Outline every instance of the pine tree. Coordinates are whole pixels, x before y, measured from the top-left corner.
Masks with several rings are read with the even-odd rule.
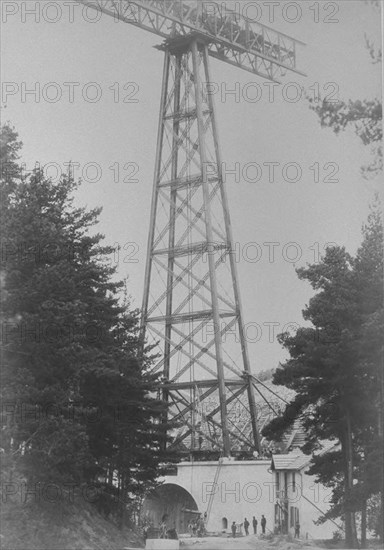
[[[366,519],[366,503],[371,496],[377,494],[381,489],[381,521],[378,533],[383,540],[383,514],[384,478],[383,473],[384,453],[383,449],[384,387],[383,362],[384,353],[383,338],[384,331],[383,276],[383,231],[381,205],[376,195],[367,223],[363,227],[363,242],[357,253],[355,261],[356,285],[358,290],[361,324],[359,358],[364,374],[363,382],[368,391],[369,405],[364,421],[356,437],[359,442],[361,455],[359,482],[356,488],[364,505],[362,511],[362,543],[365,544]]]
[[[340,443],[340,449],[313,456],[309,473],[317,476],[318,481],[333,489],[332,506],[326,517],[345,516],[347,547],[357,547],[354,513],[360,509],[364,515],[366,500],[376,493],[382,482],[382,430],[378,413],[382,378],[381,362],[382,358],[383,300],[383,234],[379,208],[372,211],[364,231],[364,240],[354,259],[342,247],[328,248],[322,262],[297,270],[299,278],[308,281],[316,292],[303,312],[304,319],[311,322],[311,327],[300,328],[295,335],[283,334],[279,336],[280,343],[289,351],[290,359],[274,373],[273,382],[293,389],[296,393],[285,414],[275,419],[264,429],[263,434],[270,439],[279,438],[295,418],[301,417],[307,435],[303,451],[309,454],[321,448],[321,441],[332,440]]]
[[[152,388],[155,378],[150,374],[151,350],[142,346],[139,336],[137,311],[130,311],[129,304],[121,302],[124,283],[114,281],[115,269],[109,260],[113,251],[102,243],[103,236],[94,231],[101,209],[88,210],[74,206],[74,197],[78,184],[69,176],[63,176],[58,184],[51,183],[40,169],[24,175],[18,165],[18,156],[21,146],[13,129],[8,124],[1,131],[2,253],[1,276],[2,287],[3,417],[3,446],[6,476],[14,469],[30,483],[83,484],[95,483],[101,488],[100,503],[109,494],[109,509],[113,508],[123,518],[127,499],[153,485],[160,471],[159,464],[165,457],[162,451],[165,434],[159,423],[165,404],[153,397]]]
[[[362,547],[365,543],[367,499],[381,489],[381,511],[375,509],[378,501],[374,497],[368,509],[377,517],[383,514],[384,504],[384,493],[382,469],[383,457],[383,348],[381,343],[383,331],[383,248],[382,225],[379,205],[376,204],[363,231],[364,241],[357,254],[354,266],[356,299],[358,308],[359,329],[356,338],[356,359],[360,364],[361,395],[360,399],[366,399],[370,405],[361,413],[363,421],[360,427],[354,426],[353,441],[356,452],[355,463],[358,483],[354,488],[355,500],[359,501],[359,506],[362,512]],[[382,137],[382,100],[377,98],[340,101],[336,104],[325,101],[317,104],[311,97],[310,108],[318,115],[321,126],[331,128],[337,135],[348,128],[353,128],[364,145],[370,147],[372,154],[372,161],[361,169],[364,178],[376,177],[383,170]],[[365,35],[365,44],[373,64],[382,63],[382,50],[376,46],[369,36]],[[322,477],[322,481],[334,487],[340,468],[335,465],[334,472]],[[336,502],[342,491],[335,489],[331,513],[336,514],[337,509],[342,509]],[[326,457],[322,466],[321,459],[317,457],[318,469],[326,472],[332,463]],[[381,7],[377,0],[366,0],[366,4],[380,15]],[[379,534],[383,537],[382,525]]]

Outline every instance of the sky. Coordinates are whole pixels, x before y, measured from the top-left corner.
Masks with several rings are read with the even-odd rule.
[[[279,2],[237,2],[238,8],[251,15],[257,12],[262,22],[307,44],[298,49],[298,66],[307,76],[287,74],[279,85],[272,88],[262,78],[215,60],[211,61],[212,81],[218,84],[215,99],[223,160],[230,171],[239,168],[240,176],[228,174],[226,183],[235,244],[238,251],[238,270],[246,324],[257,323],[261,330],[259,341],[248,343],[253,372],[276,367],[287,356],[275,338],[290,323],[303,324],[302,311],[312,294],[309,284],[298,279],[294,268],[318,261],[326,243],[336,243],[354,254],[361,241],[361,225],[366,219],[374,192],[379,189],[379,178],[367,182],[360,174],[360,167],[370,161],[370,153],[351,130],[337,136],[329,129],[321,129],[317,118],[299,92],[301,86],[309,93],[331,94],[334,99],[358,99],[382,97],[380,67],[372,63],[365,46],[365,33],[378,45],[381,40],[380,15],[362,0]],[[102,14],[86,11],[77,2],[65,1],[3,0],[1,26],[2,122],[11,121],[23,142],[23,160],[29,170],[37,161],[47,166],[46,173],[54,179],[70,160],[83,181],[75,199],[79,205],[103,207],[98,228],[108,244],[119,243],[123,250],[114,260],[119,278],[128,277],[128,288],[134,307],[141,307],[159,107],[163,54],[154,47],[162,41],[156,36]],[[244,170],[245,165],[255,162],[263,169],[260,180],[254,183]],[[282,168],[291,162],[300,166],[298,181],[293,182],[295,172]],[[251,93],[257,83],[261,98],[254,102]],[[271,178],[270,163],[278,163]],[[251,252],[257,249],[260,253],[257,262]]]

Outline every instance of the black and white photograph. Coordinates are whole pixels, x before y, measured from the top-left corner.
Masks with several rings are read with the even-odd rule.
[[[384,1],[377,0],[0,0],[1,92],[0,110],[1,268],[1,495],[0,548],[7,550],[319,550],[364,549],[383,550],[384,418],[384,311],[382,57]]]

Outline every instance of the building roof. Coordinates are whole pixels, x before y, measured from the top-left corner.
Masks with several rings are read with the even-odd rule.
[[[282,439],[283,444],[285,452],[295,451],[297,452],[305,443],[305,433],[303,428],[301,419],[296,419],[293,424],[291,428],[287,430]]]
[[[286,454],[272,454],[271,470],[278,470],[276,471],[283,470],[298,471],[308,466],[310,462],[312,457],[296,450],[296,451]],[[324,441],[322,449],[315,454],[321,455],[329,451],[333,448],[338,449],[339,443],[332,441]]]
[[[299,470],[309,465],[309,464],[311,460],[311,456],[305,455],[300,455],[302,456],[298,456],[289,467],[293,470]]]
[[[300,469],[292,466],[296,463],[298,464],[298,460],[303,456],[307,459],[305,460],[308,461],[308,457],[304,455],[300,455],[297,453],[291,453],[287,454],[272,454],[272,462],[271,466],[272,470],[285,470]]]

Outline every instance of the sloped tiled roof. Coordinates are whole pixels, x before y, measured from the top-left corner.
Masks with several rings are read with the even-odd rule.
[[[305,441],[305,433],[302,427],[301,419],[296,419],[291,428],[285,433],[282,439],[286,451],[291,451],[299,449],[304,445]]]
[[[291,467],[300,457],[300,455],[292,453],[287,454],[272,454],[272,463],[271,468],[274,470],[286,470],[297,469]],[[308,461],[308,457],[304,457],[307,459]]]
[[[303,454],[299,456],[290,464],[290,469],[295,470],[300,470],[305,467],[309,464],[311,460],[311,456],[305,455]]]
[[[311,460],[311,455],[306,455],[301,452],[292,452],[287,454],[273,454],[272,459],[271,468],[274,470],[291,470],[297,471],[302,469],[308,466]],[[339,444],[332,441],[322,441],[322,449],[314,454],[321,455],[329,451],[333,448],[337,448]]]

